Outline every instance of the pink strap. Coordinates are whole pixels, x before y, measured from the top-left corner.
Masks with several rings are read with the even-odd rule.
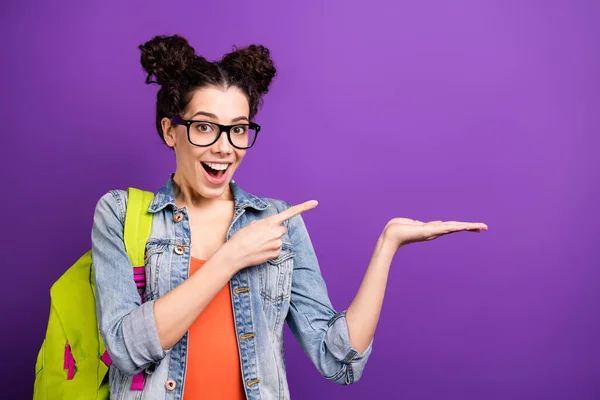
[[[145,381],[145,376],[144,372],[137,373],[132,379],[131,390],[140,391],[144,391]],[[134,280],[138,288],[146,286],[145,278],[145,269],[144,265],[139,267],[134,267]],[[143,303],[143,294],[140,294],[140,302]]]
[[[131,390],[142,391],[144,388],[144,380],[145,382],[144,374],[145,373],[141,372],[137,374],[132,378]]]
[[[109,351],[105,351],[102,356],[101,359],[101,360],[108,368],[112,364],[112,360],[108,352]]]
[[[140,372],[132,378],[131,390],[142,391],[144,390],[145,381],[145,377],[144,372]],[[134,267],[134,279],[137,287],[145,287],[145,267]],[[105,351],[101,357],[102,362],[103,362],[108,366],[112,365],[112,360],[108,352],[109,351]],[[67,348],[65,348],[65,368],[67,368]],[[140,295],[140,300],[143,304],[143,295]],[[67,379],[72,379],[72,374],[70,378]],[[70,347],[69,349],[69,355],[70,353]],[[74,368],[74,363],[72,365]],[[68,341],[67,344],[68,347]]]
[[[67,369],[69,364],[70,350],[70,346],[68,341],[67,339],[66,344],[64,350],[64,356],[63,369]]]
[[[75,368],[75,362],[68,339],[66,342],[64,354],[64,363],[63,368],[68,370],[67,371],[67,380],[71,380],[74,378]]]

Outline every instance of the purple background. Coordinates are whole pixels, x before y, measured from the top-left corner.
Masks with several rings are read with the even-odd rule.
[[[49,307],[48,287],[90,246],[89,235],[95,203],[106,190],[134,186],[156,191],[174,168],[173,156],[154,132],[155,87],[145,86],[137,46],[157,34],[182,33],[200,53],[214,60],[235,45],[262,43],[270,48],[280,72],[256,120],[264,127],[256,148],[251,150],[235,178],[247,191],[296,203],[316,197],[321,206],[304,215],[335,307],[346,308],[355,294],[380,231],[392,216],[488,222],[489,233],[462,233],[402,248],[395,257],[373,353],[361,382],[344,388],[322,379],[290,334],[286,341],[289,380],[293,399],[339,398],[352,399],[600,399],[600,268],[598,244],[600,89],[600,4],[596,1],[390,1],[216,2],[186,1],[125,3],[115,1],[59,3],[16,1],[3,3],[0,28],[2,33],[3,189],[3,275],[1,295],[3,399],[31,398],[35,358],[45,330]]]

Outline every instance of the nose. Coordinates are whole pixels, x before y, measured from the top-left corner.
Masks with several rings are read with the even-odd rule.
[[[228,136],[226,131],[222,131],[220,136],[218,140],[212,147],[213,152],[216,153],[227,154],[231,154],[233,150],[233,147],[229,141]]]

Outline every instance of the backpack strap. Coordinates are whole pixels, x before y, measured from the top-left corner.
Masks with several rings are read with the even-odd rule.
[[[145,250],[147,241],[150,235],[152,224],[152,214],[147,212],[154,195],[153,193],[133,188],[128,188],[128,200],[125,219],[124,230],[124,241],[126,249],[134,267],[144,266]]]
[[[146,244],[151,232],[153,215],[148,210],[155,194],[134,188],[129,188],[124,227],[124,242],[126,250],[133,266],[133,277],[140,294],[140,299],[143,303],[143,292],[145,288],[145,254]],[[134,376],[132,381],[131,390],[143,390],[144,386],[144,373],[141,372]],[[108,367],[113,362],[106,351],[102,356],[102,360]]]
[[[128,202],[125,221],[124,232],[124,241],[127,252],[132,262],[134,268],[133,275],[140,294],[140,298],[143,303],[143,292],[145,288],[145,255],[146,243],[151,233],[152,221],[152,214],[148,212],[149,207],[154,195],[152,193],[133,188],[128,188]],[[135,390],[140,391],[144,389],[145,377],[142,371],[133,377],[131,386],[131,390]]]

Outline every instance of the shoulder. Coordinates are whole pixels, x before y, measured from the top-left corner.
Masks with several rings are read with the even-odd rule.
[[[291,207],[291,204],[288,202],[283,200],[270,198],[266,197],[261,197],[260,200],[269,205],[269,206],[273,211],[275,213],[281,212]]]
[[[128,194],[127,190],[116,189],[110,190],[100,197],[95,208],[95,216],[105,216],[109,214],[116,216],[123,223],[125,219],[125,214],[127,206]]]
[[[289,245],[293,246],[295,252],[304,252],[309,250],[306,244],[310,244],[310,239],[302,214],[298,214],[284,221],[282,225],[287,228],[286,238],[284,241],[289,240]],[[260,198],[270,206],[264,211],[266,217],[281,213],[293,206],[290,202],[284,200],[269,198]]]
[[[266,217],[280,213],[292,207],[291,203],[285,200],[269,198],[261,197],[260,199],[269,205],[265,211],[265,217]],[[294,231],[297,229],[304,230],[304,221],[301,213],[289,219],[284,221],[283,225],[287,227],[290,231]]]
[[[290,203],[284,200],[266,197],[255,197],[255,202],[256,207],[254,207],[262,217],[268,217],[282,212],[286,210],[291,207]]]
[[[257,196],[256,194],[247,192],[236,182],[232,179],[231,184],[231,188],[236,205],[246,208],[252,209],[258,215],[261,217],[265,217],[282,211],[290,207],[290,203],[282,200],[263,196]]]

